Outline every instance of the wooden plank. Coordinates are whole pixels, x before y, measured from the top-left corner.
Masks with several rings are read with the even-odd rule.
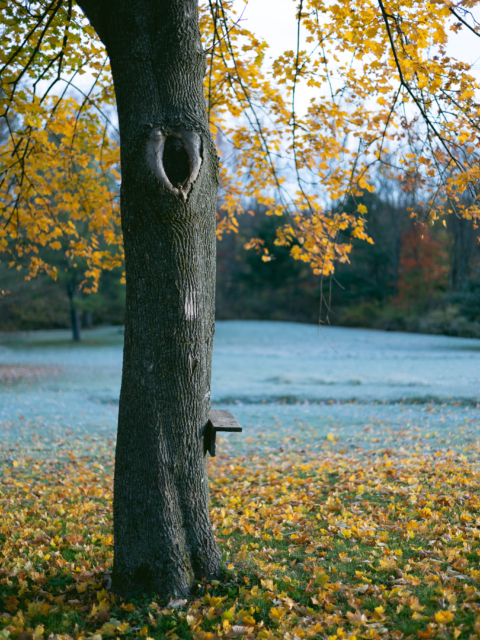
[[[236,432],[242,432],[242,428],[229,410],[210,409],[209,418],[215,431]]]

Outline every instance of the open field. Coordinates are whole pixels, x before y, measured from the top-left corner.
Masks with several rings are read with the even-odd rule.
[[[321,442],[331,433],[348,447],[359,445],[374,449],[400,436],[403,444],[412,446],[423,437],[432,449],[473,443],[479,435],[480,340],[326,327],[322,333],[315,326],[280,322],[234,321],[217,323],[214,351],[212,398],[215,405],[231,409],[244,428],[244,434],[231,437],[231,443],[239,453],[247,451],[252,437],[257,448],[277,450],[283,440],[295,437],[310,443]],[[89,453],[98,438],[109,439],[114,446],[122,359],[123,334],[117,327],[85,331],[85,340],[79,344],[72,343],[68,331],[58,331],[0,335],[0,454],[18,446],[35,457],[75,447]]]

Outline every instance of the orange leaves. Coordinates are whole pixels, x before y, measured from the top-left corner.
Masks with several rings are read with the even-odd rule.
[[[412,611],[417,612],[423,611],[425,608],[425,606],[421,605],[417,597],[411,596],[408,600],[408,605]]]
[[[2,6],[2,25],[0,63],[2,70],[2,92],[0,98],[0,113],[8,122],[0,147],[0,220],[3,231],[1,253],[11,256],[18,269],[25,269],[27,280],[43,271],[56,278],[60,265],[75,264],[78,259],[86,262],[85,289],[95,289],[101,268],[108,268],[107,263],[121,264],[122,252],[115,198],[115,181],[118,150],[108,136],[99,114],[114,101],[109,67],[103,47],[76,5],[64,11],[60,3],[41,3],[32,11],[20,5]],[[75,76],[85,73],[86,67],[95,77],[95,88],[80,106],[71,98],[63,99],[67,75],[69,88],[75,88]],[[104,265],[92,259],[92,249],[99,246],[99,241],[103,243]],[[37,84],[40,78],[48,90],[44,95]],[[57,85],[61,98],[47,92]],[[48,248],[40,258],[36,255],[42,247]],[[83,243],[73,242],[82,235]]]
[[[354,215],[338,224],[334,214],[319,203],[325,193],[337,200],[355,190],[356,179],[352,180],[350,168],[341,160],[348,157],[347,164],[354,156],[344,143],[346,132],[351,130],[353,123],[364,123],[364,111],[361,106],[354,111],[323,99],[300,116],[291,110],[291,93],[299,82],[306,82],[309,87],[321,88],[323,82],[318,79],[319,66],[307,51],[286,50],[269,68],[261,62],[267,45],[237,23],[236,6],[228,1],[221,4],[221,18],[214,12],[220,8],[219,3],[203,4],[200,9],[201,26],[209,56],[205,84],[209,102],[209,112],[212,129],[215,133],[220,127],[236,158],[221,168],[220,195],[217,234],[220,240],[225,232],[237,230],[236,215],[242,210],[244,197],[252,197],[267,207],[266,214],[287,217],[302,212],[302,227],[290,222],[280,229],[275,243],[291,246],[293,257],[311,264],[316,273],[330,274],[336,260],[344,261],[351,247],[347,242],[341,246],[337,232],[351,225],[359,238],[367,239],[367,235],[357,228]],[[286,176],[280,166],[285,158],[294,172],[309,172],[317,185],[316,191],[306,194],[301,186],[295,198],[284,187]],[[267,250],[262,249],[262,259],[266,262],[272,259]],[[308,9],[303,17],[315,31]],[[258,243],[252,240],[246,247],[259,249]],[[369,188],[368,181],[361,177],[361,188]],[[229,23],[238,25],[227,33]],[[317,32],[309,39],[314,43]],[[267,121],[260,112],[268,114]]]
[[[303,2],[300,28],[312,50],[295,49],[295,43],[285,43],[285,50],[269,67],[260,65],[265,46],[245,29],[232,30],[230,48],[225,44],[224,55],[212,56],[212,67],[219,78],[226,75],[221,69],[228,57],[232,77],[227,80],[236,91],[217,97],[216,125],[222,127],[222,111],[236,118],[223,128],[235,151],[235,166],[225,191],[225,198],[241,209],[241,195],[267,199],[274,189],[282,208],[269,207],[268,213],[286,214],[295,218],[300,211],[305,229],[289,222],[288,230],[280,228],[278,242],[292,247],[294,258],[310,263],[316,274],[332,273],[336,259],[346,261],[350,247],[347,241],[342,246],[334,224],[339,209],[324,206],[325,201],[337,203],[373,190],[379,163],[387,162],[389,177],[397,178],[403,190],[423,190],[422,195],[432,197],[430,223],[434,223],[447,196],[463,216],[479,217],[478,206],[462,204],[461,194],[478,183],[478,162],[471,159],[478,151],[478,113],[473,103],[479,86],[471,75],[469,64],[453,59],[446,48],[450,31],[448,3],[390,1],[382,3],[328,3],[321,0]],[[356,222],[353,215],[348,224],[352,236],[370,242],[364,221]],[[302,91],[311,98],[308,107],[298,107],[294,96]],[[298,188],[297,197],[292,197],[293,188],[284,189],[284,177],[289,174]],[[206,35],[214,32],[206,12],[203,16]],[[235,23],[235,8],[226,2],[226,12]],[[242,53],[253,56],[257,49],[255,69]],[[323,216],[324,230],[319,233],[316,217]],[[237,43],[239,37],[246,38],[248,44],[243,48]],[[348,65],[338,52],[348,53],[351,59]],[[241,184],[234,180],[235,171],[242,176]],[[367,214],[360,204],[357,218]],[[251,71],[248,78],[243,74],[246,67]],[[268,121],[263,121],[263,113],[268,113]]]
[[[311,215],[297,214],[294,219],[295,225],[295,231],[290,224],[277,231],[277,244],[287,244],[292,243],[296,240],[299,244],[293,244],[291,253],[294,258],[310,263],[315,273],[329,275],[333,272],[335,261],[346,262],[351,248],[351,243],[340,243],[338,239],[340,232],[352,226],[352,234],[362,234],[363,222],[352,215],[344,213],[340,215],[331,215],[318,212]]]
[[[439,242],[432,237],[428,229],[420,225],[415,225],[407,232],[403,234],[402,239],[401,266],[399,284],[399,303],[408,305],[411,299],[413,288],[419,287],[415,290],[425,297],[445,290],[448,276],[448,269],[445,263],[445,251]]]

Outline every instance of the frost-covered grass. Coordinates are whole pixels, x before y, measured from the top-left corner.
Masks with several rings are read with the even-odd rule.
[[[250,447],[249,437],[265,449],[278,447],[282,440],[293,438],[312,443],[322,441],[330,432],[347,446],[377,448],[379,442],[403,432],[406,445],[413,446],[419,437],[425,437],[432,448],[472,441],[478,437],[478,415],[477,402],[480,386],[480,340],[474,340],[350,329],[324,328],[322,333],[316,326],[277,322],[218,322],[215,338],[212,397],[217,406],[230,408],[244,428],[244,434],[231,436],[230,442],[240,452]],[[36,456],[74,445],[88,452],[97,437],[115,439],[124,333],[114,326],[84,332],[84,342],[73,344],[67,331],[38,332],[25,334],[0,334],[0,446],[9,449],[19,444]]]

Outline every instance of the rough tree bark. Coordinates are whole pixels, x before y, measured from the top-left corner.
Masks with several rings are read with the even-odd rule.
[[[215,253],[215,216],[218,182],[218,158],[208,126],[203,88],[205,57],[201,44],[196,0],[77,0],[106,47],[111,63],[117,102],[121,142],[121,212],[125,251],[127,298],[123,374],[121,387],[114,487],[114,590],[124,595],[140,591],[154,591],[162,596],[186,595],[195,579],[217,575],[221,559],[210,524],[208,486],[202,434],[210,406],[211,361],[214,326]]]

